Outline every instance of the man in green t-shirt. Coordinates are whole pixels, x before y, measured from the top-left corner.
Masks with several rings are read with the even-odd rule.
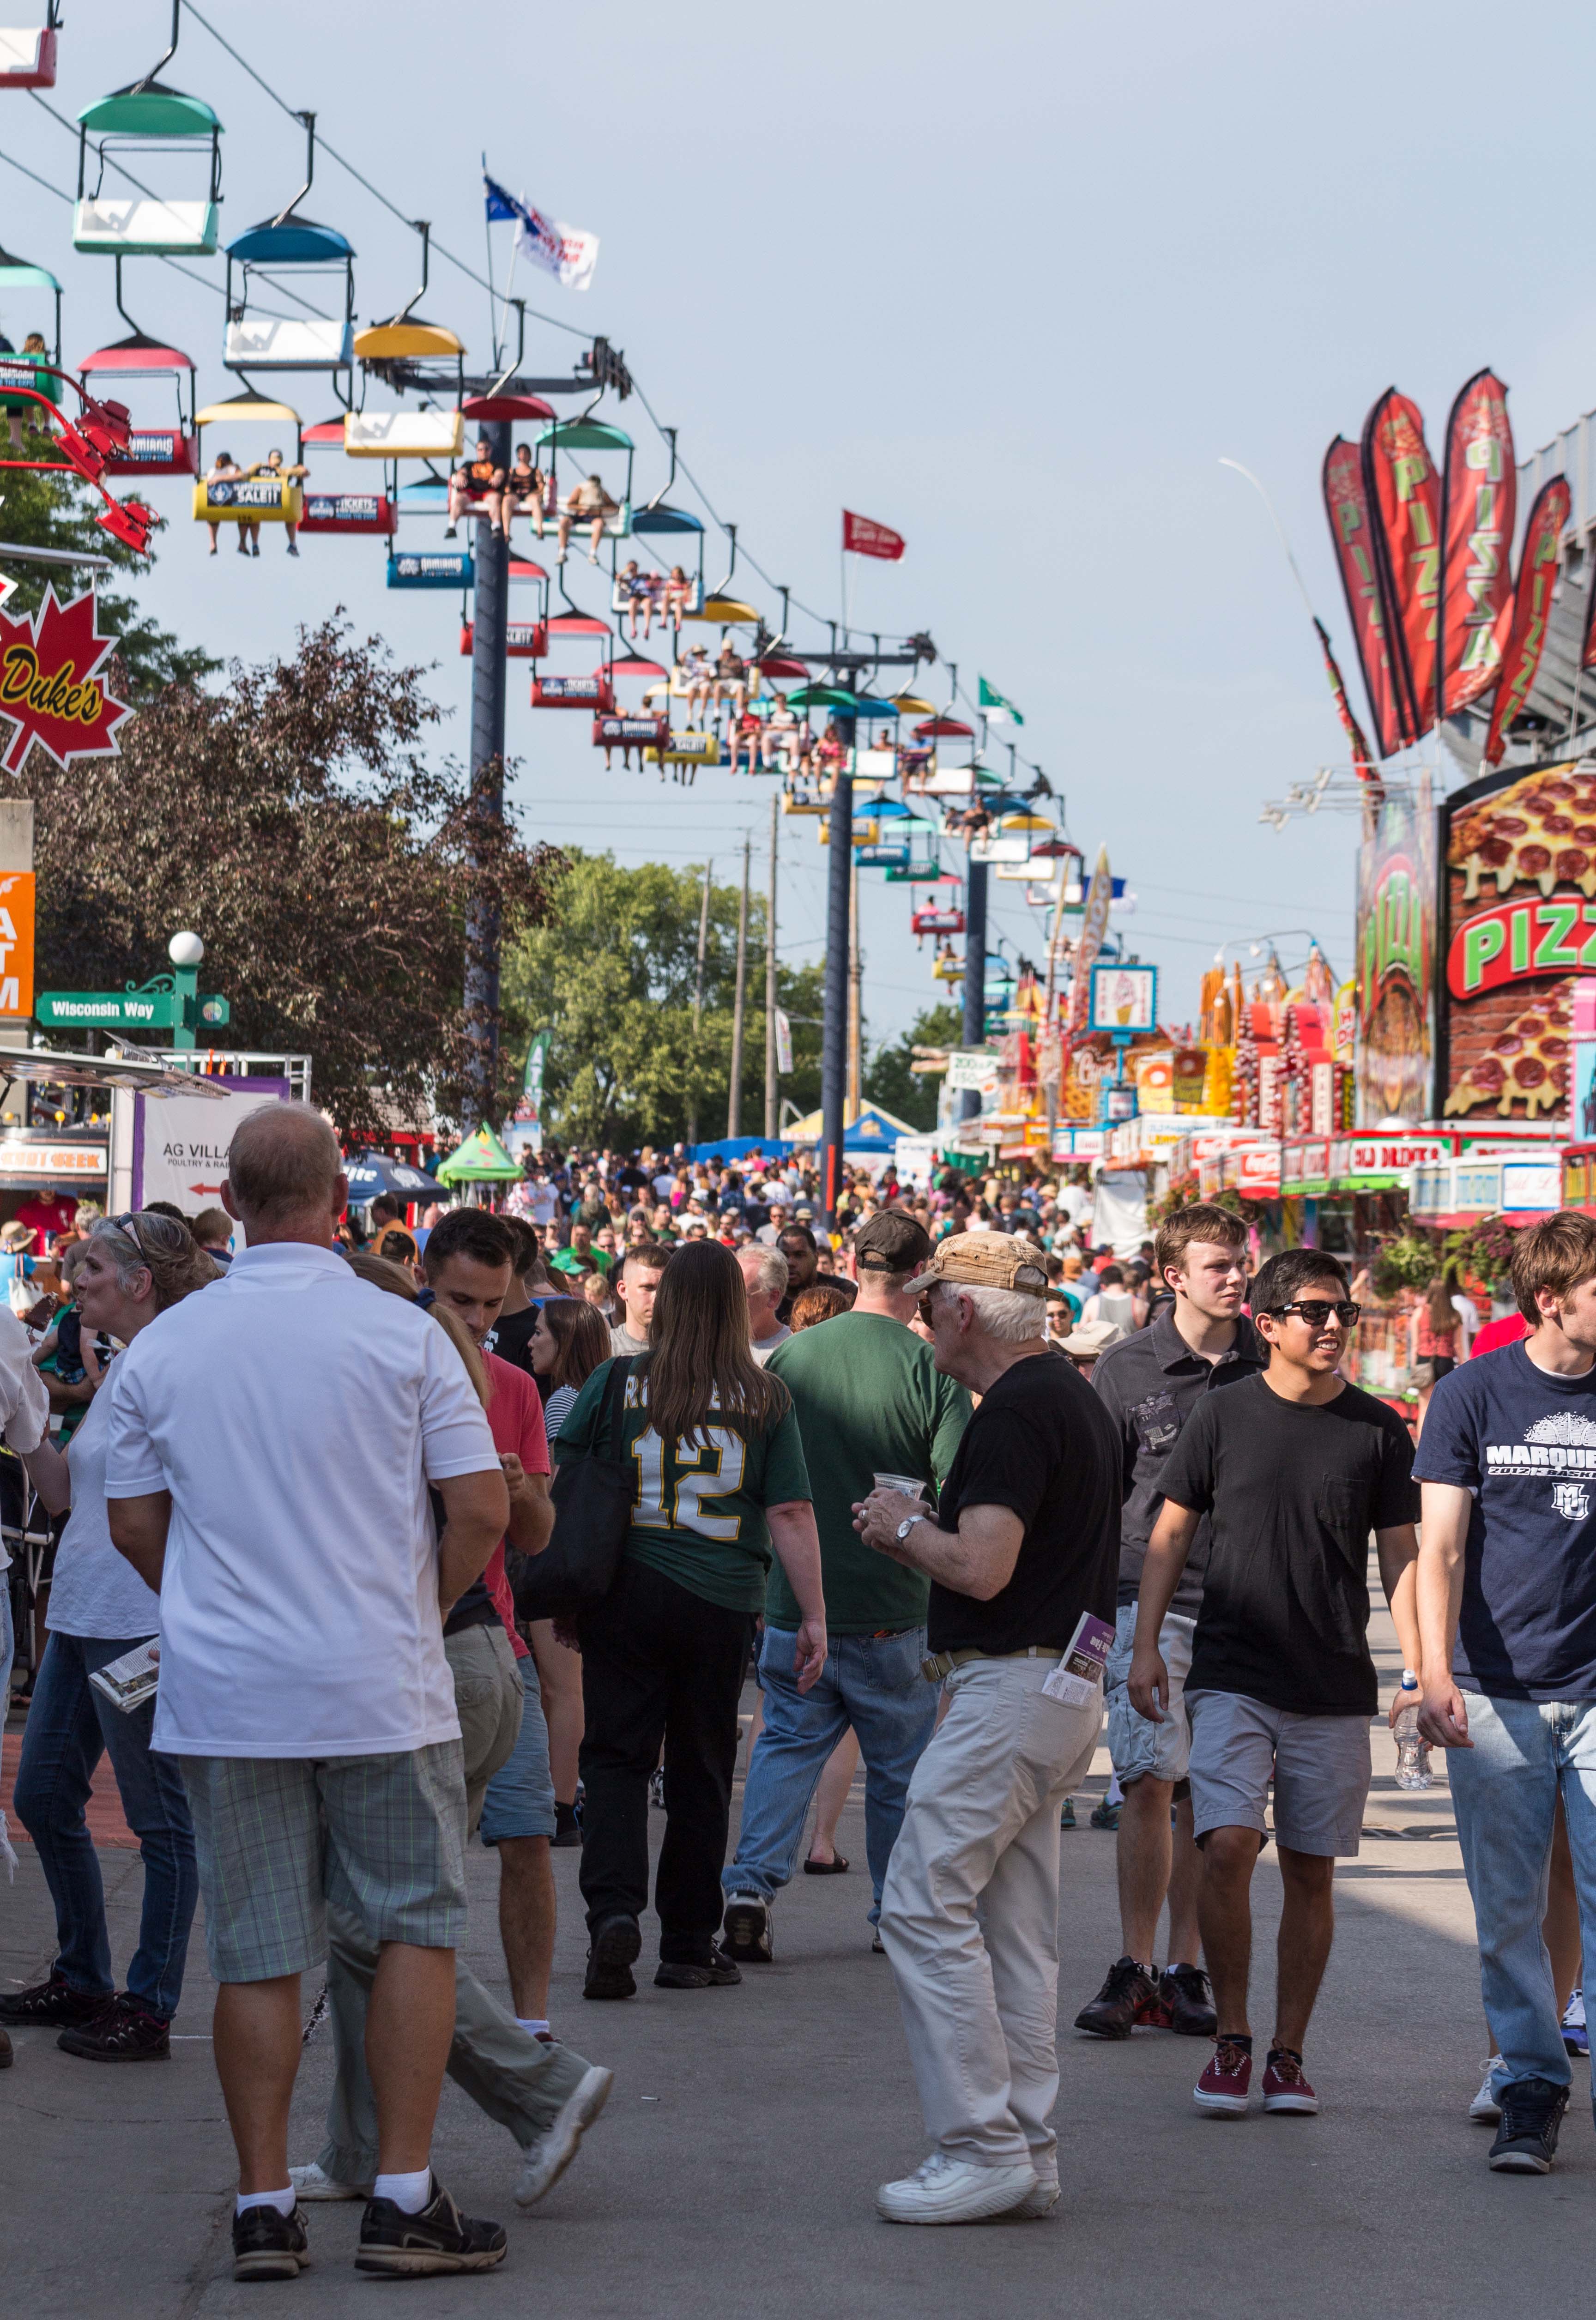
[[[727,1898],[722,1946],[740,1962],[770,1961],[774,1893],[793,1875],[809,1806],[828,1757],[851,1724],[866,1767],[866,1831],[875,1924],[889,1858],[902,1821],[909,1780],[934,1727],[938,1690],[921,1676],[929,1581],[865,1545],[853,1527],[853,1508],[888,1473],[919,1484],[931,1499],[949,1468],[972,1409],[968,1391],[938,1372],[930,1346],[908,1327],[915,1308],[902,1289],[929,1259],[932,1244],[923,1227],[903,1210],[888,1210],[866,1219],[853,1242],[859,1295],[852,1310],[787,1338],[773,1352],[767,1367],[792,1392],[812,1487],[828,1618],[829,1655],[818,1683],[801,1695],[791,1674],[799,1610],[781,1572],[771,1574],[760,1669],[766,1720],[748,1770],[737,1854],[721,1877]]]
[[[572,1222],[569,1245],[556,1251],[549,1261],[550,1269],[573,1277],[579,1286],[572,1293],[580,1293],[579,1284],[585,1276],[595,1270],[608,1276],[615,1262],[612,1255],[593,1246],[592,1228],[581,1222]]]

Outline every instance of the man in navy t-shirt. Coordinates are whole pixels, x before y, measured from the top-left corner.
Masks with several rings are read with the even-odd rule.
[[[1497,2088],[1501,2123],[1489,2158],[1493,2170],[1544,2173],[1551,2167],[1571,2078],[1540,1927],[1558,1792],[1562,1792],[1582,1919],[1596,1912],[1596,1219],[1566,1210],[1520,1234],[1512,1256],[1512,1282],[1529,1335],[1461,1366],[1435,1389],[1415,1464],[1423,1500],[1418,1593],[1423,1679],[1422,1736],[1450,1749],[1449,1781],[1478,1932],[1484,2007],[1501,2050]]]

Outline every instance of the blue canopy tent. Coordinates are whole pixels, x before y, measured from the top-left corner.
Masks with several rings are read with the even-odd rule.
[[[408,1203],[435,1201],[447,1201],[451,1196],[433,1175],[379,1152],[366,1152],[345,1164],[350,1205],[363,1205],[384,1193],[391,1193]]]
[[[739,1164],[755,1152],[772,1160],[787,1156],[795,1148],[792,1143],[782,1139],[758,1137],[723,1137],[689,1146],[689,1158],[694,1164],[714,1161]]]

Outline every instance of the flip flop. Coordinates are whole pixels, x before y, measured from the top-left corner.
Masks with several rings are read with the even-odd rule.
[[[815,1876],[827,1876],[846,1873],[849,1865],[847,1859],[837,1853],[830,1862],[825,1862],[806,1857],[803,1865],[804,1874]]]

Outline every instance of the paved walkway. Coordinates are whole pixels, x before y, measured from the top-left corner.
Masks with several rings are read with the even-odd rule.
[[[565,2320],[806,2320],[832,2312],[884,2320],[1043,2314],[1318,2316],[1567,2304],[1585,2274],[1596,2201],[1596,2150],[1581,2064],[1558,2170],[1546,2180],[1489,2175],[1486,2133],[1465,2119],[1483,2052],[1470,1914],[1444,1785],[1416,1798],[1393,1789],[1390,1744],[1379,1731],[1364,1855],[1338,1872],[1339,1932],[1308,2058],[1326,2109],[1318,2120],[1198,2118],[1188,2098],[1205,2048],[1155,2032],[1111,2047],[1064,2034],[1059,2131],[1066,2202],[1053,2224],[912,2231],[878,2224],[871,2204],[876,2181],[917,2164],[924,2147],[888,1966],[869,1951],[861,1808],[856,1795],[842,1824],[848,1877],[799,1880],[778,1912],[778,1962],[732,1990],[687,1995],[644,1988],[627,2006],[583,2005],[576,1854],[556,1854],[562,1917],[555,2001],[557,2026],[617,2072],[611,2105],[576,2165],[540,2207],[525,2216],[511,2202],[512,2144],[447,2087],[435,2152],[462,2204],[507,2222],[512,2255],[500,2273],[412,2292],[428,2316],[532,2311]],[[314,2268],[290,2288],[235,2288],[228,2261],[233,2161],[208,2049],[210,1997],[197,1939],[173,2064],[117,2071],[73,2061],[42,2034],[23,2040],[0,2086],[6,2310],[21,2315],[182,2320],[281,2307],[306,2315],[388,2311],[397,2290],[352,2273],[357,2208],[313,2212]],[[1066,2025],[1118,1950],[1111,1836],[1088,1829],[1065,1842],[1061,2013]],[[15,1886],[0,1889],[0,1976],[32,1979],[49,1961],[51,1924],[36,1857],[24,1843]],[[312,2043],[301,2074],[294,2150],[313,2154],[331,2063],[325,2035]],[[474,1853],[474,1962],[499,1988],[492,1858]],[[105,1853],[116,1957],[124,1963],[141,1884],[137,1854]],[[1268,1852],[1258,1871],[1258,2026],[1266,2032],[1278,1880]]]

